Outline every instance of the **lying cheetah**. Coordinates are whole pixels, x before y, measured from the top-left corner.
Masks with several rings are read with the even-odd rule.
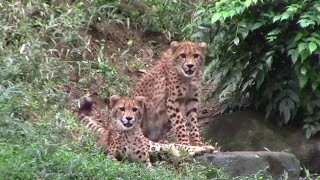
[[[115,159],[120,156],[121,157],[125,156],[136,162],[142,162],[150,166],[150,160],[149,153],[167,151],[172,151],[173,155],[178,156],[180,155],[180,150],[186,151],[188,153],[193,156],[197,154],[202,154],[206,152],[206,149],[198,146],[189,146],[177,144],[164,144],[153,142],[144,136],[141,129],[141,122],[144,116],[145,108],[144,97],[139,96],[134,98],[126,97],[122,97],[115,95],[110,97],[110,104],[111,110],[108,118],[110,126],[109,128],[104,128],[104,126],[91,118],[89,115],[92,109],[93,102],[87,98],[85,100],[80,106],[79,112],[80,116],[80,122],[92,131],[99,132],[102,136],[103,143],[101,145],[107,150],[107,154],[110,158]]]
[[[200,137],[197,121],[197,114],[198,110],[201,78],[201,71],[204,65],[205,59],[205,52],[207,47],[206,43],[181,42],[173,41],[170,45],[170,47],[163,55],[159,64],[152,68],[149,73],[143,76],[138,83],[133,93],[133,97],[143,96],[147,98],[147,108],[146,121],[142,122],[142,126],[144,133],[149,139],[158,140],[164,130],[171,124],[178,140],[178,143],[188,145],[203,146]],[[190,132],[187,132],[186,127],[186,122],[190,122]],[[213,150],[213,146],[205,146],[205,147]]]

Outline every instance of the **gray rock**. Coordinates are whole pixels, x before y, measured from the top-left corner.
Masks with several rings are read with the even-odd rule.
[[[197,158],[200,160],[208,161],[214,166],[218,168],[223,168],[225,172],[229,177],[246,176],[255,174],[260,173],[267,176],[271,176],[276,179],[278,179],[287,175],[288,179],[292,180],[299,179],[300,175],[300,162],[293,154],[282,152],[256,151],[258,152],[250,151],[238,151],[234,152],[222,152],[211,154],[207,154]]]
[[[306,139],[304,133],[301,129],[295,129],[287,127],[279,127],[267,121],[264,121],[264,115],[250,111],[240,111],[216,117],[214,119],[204,120],[210,122],[203,128],[203,132],[202,136],[205,140],[213,143],[218,142],[218,146],[220,146],[222,151],[265,151],[266,149],[272,151],[285,151],[294,154],[300,161],[302,167],[305,167],[312,172],[320,174],[320,136],[314,138],[309,140]]]

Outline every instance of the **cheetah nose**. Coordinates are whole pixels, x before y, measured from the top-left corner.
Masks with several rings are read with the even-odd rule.
[[[126,120],[130,121],[131,120],[134,118],[130,117],[126,117]]]
[[[188,69],[189,68],[191,68],[195,65],[191,64],[187,64]]]

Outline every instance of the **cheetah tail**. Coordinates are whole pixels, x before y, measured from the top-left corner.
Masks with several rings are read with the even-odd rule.
[[[78,113],[78,117],[81,124],[91,131],[101,133],[99,134],[104,134],[106,133],[106,129],[104,128],[102,124],[96,121],[91,117],[93,109],[93,101],[90,97],[86,97],[80,104],[80,107]]]

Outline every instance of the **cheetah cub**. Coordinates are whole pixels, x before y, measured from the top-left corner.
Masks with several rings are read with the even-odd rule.
[[[146,74],[142,77],[136,86],[133,95],[134,97],[143,96],[147,98],[147,114],[142,126],[145,135],[152,140],[158,140],[164,130],[171,126],[172,126],[179,143],[181,144],[188,145],[203,146],[209,149],[214,150],[213,146],[204,146],[200,139],[197,115],[198,110],[201,79],[202,74],[201,71],[204,65],[205,59],[205,53],[207,46],[205,42],[200,43],[188,42],[189,41],[181,42],[174,41],[170,44],[170,48],[162,55],[160,62],[156,65]],[[186,123],[190,122],[190,131],[188,132],[186,128]]]
[[[111,110],[108,118],[107,119],[109,127],[105,128],[103,124],[96,121],[90,115],[93,107],[93,103],[91,99],[87,98],[81,103],[79,111],[80,122],[92,131],[97,132],[101,134],[101,139],[98,143],[105,149],[108,156],[112,159],[117,159],[127,157],[135,162],[142,162],[149,166],[151,165],[150,160],[149,153],[167,151],[172,151],[173,155],[179,156],[181,150],[186,152],[193,156],[203,154],[207,151],[205,148],[197,146],[189,146],[177,144],[164,144],[153,142],[144,136],[141,129],[141,122],[144,116],[145,109],[144,97],[139,96],[134,98],[126,97],[122,97],[115,95],[110,97],[110,104]]]

